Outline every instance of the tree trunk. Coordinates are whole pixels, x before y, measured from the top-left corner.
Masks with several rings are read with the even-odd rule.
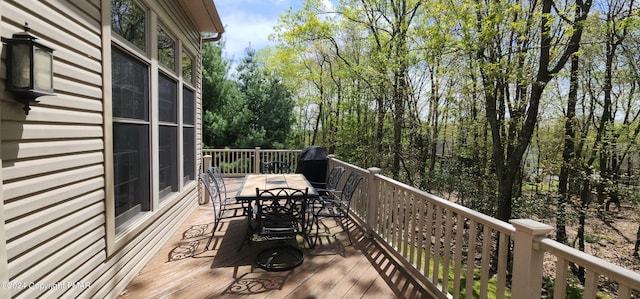
[[[385,111],[384,102],[384,98],[383,94],[379,93],[376,99],[377,103],[377,110],[376,139],[374,142],[376,145],[376,154],[373,158],[373,165],[377,165],[381,166],[381,161],[382,161],[381,157],[383,152],[383,147],[384,125],[384,121],[386,112]]]
[[[636,240],[634,248],[633,256],[637,258],[640,258],[639,252],[640,250],[640,226],[639,224],[638,229],[636,235]]]
[[[501,108],[498,114],[498,107],[502,108],[502,102],[511,100],[502,91],[507,91],[505,79],[499,74],[481,69],[485,93],[487,119],[489,123],[493,140],[493,153],[499,185],[498,205],[496,215],[499,220],[508,221],[511,216],[514,178],[520,168],[523,156],[531,140],[537,121],[541,96],[548,82],[564,67],[571,56],[577,51],[583,33],[582,20],[586,19],[591,6],[591,2],[579,3],[576,9],[578,13],[573,23],[575,29],[570,37],[566,47],[558,59],[554,59],[557,64],[550,68],[553,38],[550,32],[549,17],[552,8],[553,0],[543,0],[541,4],[542,19],[540,25],[540,43],[536,78],[530,87],[530,94],[526,109],[522,111],[510,111],[511,124],[507,127],[505,119],[510,116]],[[480,48],[477,54],[478,60],[486,60],[484,49]],[[498,61],[498,57],[491,57],[492,61]],[[528,51],[528,47],[523,47],[522,52]],[[523,115],[516,116],[517,112]]]
[[[506,175],[498,178],[498,205],[496,213],[496,218],[504,221],[508,221],[511,217],[512,211],[512,202],[513,184],[515,180],[515,177]]]
[[[575,144],[574,139],[574,131],[573,124],[575,116],[575,112],[577,101],[578,81],[579,59],[578,55],[573,55],[571,59],[570,82],[570,88],[568,96],[564,133],[563,162],[560,173],[559,180],[559,194],[557,206],[556,235],[556,240],[561,243],[568,244],[566,229],[566,208],[570,200],[569,183],[569,179],[571,170],[571,166],[574,161]]]

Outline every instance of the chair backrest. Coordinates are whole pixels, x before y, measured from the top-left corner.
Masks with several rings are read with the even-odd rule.
[[[261,172],[264,174],[271,174],[290,173],[290,164],[289,162],[279,161],[263,161],[262,163],[262,167]]]
[[[354,172],[351,172],[346,181],[340,195],[341,196],[341,200],[350,202],[354,193],[360,182],[363,178],[363,176],[358,173]]]
[[[284,187],[282,188],[260,189],[256,188],[257,198],[256,205],[257,209],[256,214],[256,218],[259,223],[262,220],[281,222],[301,221],[304,220],[305,212],[304,202],[308,195],[308,188],[302,189]]]
[[[324,189],[331,190],[335,190],[345,170],[344,167],[338,166],[332,168],[329,174],[327,179],[326,188]]]
[[[205,189],[209,196],[213,207],[214,213],[218,218],[218,209],[220,209],[215,206],[220,205],[222,200],[219,188],[217,184],[213,178],[207,173],[201,173],[199,177],[200,182],[204,185]]]
[[[219,168],[215,166],[211,166],[208,170],[208,173],[211,178],[211,179],[215,181],[219,188],[221,193],[221,197],[227,198],[227,194],[226,185]]]

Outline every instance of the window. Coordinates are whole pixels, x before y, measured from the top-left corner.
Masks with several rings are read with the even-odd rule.
[[[133,119],[148,121],[149,89],[149,71],[147,65],[133,58],[117,48],[112,47],[112,94],[113,117]]]
[[[149,73],[148,66],[112,46],[112,74],[113,138],[114,193],[115,199],[116,225],[123,223],[141,212],[150,210],[149,191],[149,119],[148,114],[149,92]]]
[[[183,90],[183,168],[183,183],[186,183],[195,179],[195,103],[194,92],[186,87],[184,87]]]
[[[145,11],[137,4],[135,0],[111,0],[111,26],[113,31],[142,50],[145,51],[145,38],[146,34],[145,29]]]
[[[158,59],[160,63],[168,68],[173,71],[175,71],[175,41],[162,27],[158,26],[157,31],[158,35]]]
[[[130,226],[139,223],[131,220],[161,208],[164,200],[171,199],[186,184],[196,180],[196,129],[193,57],[184,50],[182,42],[170,34],[171,30],[179,30],[159,20],[156,28],[151,27],[149,20],[157,18],[154,11],[143,5],[144,0],[111,0],[111,17],[112,49],[111,53],[112,93],[112,134],[113,164],[106,163],[113,167],[113,201],[115,215],[108,214],[108,227],[114,228],[111,223],[115,223],[115,233],[129,231]],[[157,45],[157,57],[153,56],[149,48]]]
[[[193,68],[192,63],[193,59],[187,53],[183,52],[182,57],[182,76],[184,81],[186,82],[193,83],[193,78],[192,80],[193,74]]]
[[[172,192],[178,191],[178,173],[179,171],[177,162],[178,150],[177,132],[178,128],[177,123],[177,95],[177,82],[163,74],[159,74],[159,81],[159,126],[159,176],[160,180],[159,184],[160,198],[163,198]]]

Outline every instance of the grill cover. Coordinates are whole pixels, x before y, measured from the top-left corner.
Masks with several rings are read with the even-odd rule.
[[[312,185],[317,188],[323,188],[326,184],[327,164],[328,160],[325,148],[318,146],[309,146],[301,151],[298,157],[296,172],[303,174]]]

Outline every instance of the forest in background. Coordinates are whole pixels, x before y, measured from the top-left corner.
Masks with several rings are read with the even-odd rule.
[[[344,0],[329,8],[319,0],[307,0],[301,9],[283,13],[271,39],[278,45],[252,54],[264,77],[261,82],[273,82],[287,91],[293,104],[290,132],[273,146],[300,148],[307,145],[322,145],[342,159],[362,167],[381,167],[385,175],[442,196],[499,219],[525,218],[544,219],[555,227],[555,239],[582,250],[592,241],[594,228],[600,225],[593,220],[614,213],[637,218],[640,211],[639,181],[640,87],[640,8],[636,0],[578,1],[490,1]],[[206,73],[203,79],[205,111],[222,111],[226,107],[247,108],[248,95],[234,105],[220,105],[221,96],[208,99]],[[637,265],[640,243],[640,223],[632,221],[636,234],[623,238],[632,247]],[[232,79],[227,70],[216,82],[242,86],[241,68]],[[239,145],[228,142],[219,147]]]

